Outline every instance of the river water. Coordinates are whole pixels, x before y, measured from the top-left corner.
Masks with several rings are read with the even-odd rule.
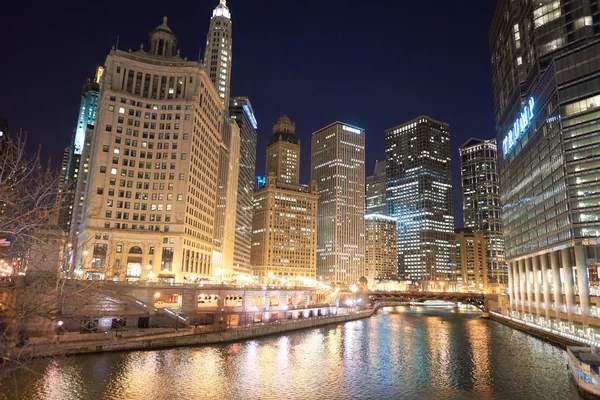
[[[231,344],[161,350],[95,354],[37,363],[34,367],[37,373],[20,373],[15,380],[0,387],[6,398],[44,399],[306,399],[578,399],[575,386],[569,379],[564,350],[493,321],[481,319],[476,311],[397,307],[384,309],[368,319]]]

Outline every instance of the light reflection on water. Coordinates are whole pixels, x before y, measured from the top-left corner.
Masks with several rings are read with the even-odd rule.
[[[463,310],[432,309],[397,307],[382,310],[369,319],[232,344],[165,350],[96,354],[38,363],[39,375],[21,374],[18,385],[0,385],[0,391],[12,398],[37,399],[169,399],[185,397],[195,399],[422,399],[577,399],[576,391],[568,376],[565,351],[495,322],[479,318],[479,314]]]

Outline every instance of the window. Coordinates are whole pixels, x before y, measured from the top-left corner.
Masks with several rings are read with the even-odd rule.
[[[100,173],[106,173],[106,168],[105,166],[101,166],[100,169]]]
[[[181,160],[186,160],[187,158],[187,153],[181,153]]]
[[[103,145],[103,152],[108,152],[109,150],[109,146],[107,145]]]
[[[185,175],[184,173],[180,173],[179,176],[179,180],[185,180]]]
[[[117,173],[117,168],[111,168],[111,173],[112,175],[116,175]]]
[[[112,125],[106,125],[106,131],[111,132],[112,130]]]
[[[102,187],[98,187],[97,189],[97,193],[98,195],[102,195],[103,193],[103,189]]]

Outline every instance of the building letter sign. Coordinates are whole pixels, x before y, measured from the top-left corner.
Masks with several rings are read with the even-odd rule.
[[[344,125],[343,127],[343,131],[344,130],[352,133],[359,134],[362,132],[358,129],[357,129],[347,126]]]
[[[518,119],[514,122],[513,127],[508,133],[504,139],[502,143],[503,153],[505,158],[512,150],[518,141],[525,130],[526,130],[534,116],[534,112],[533,111],[535,103],[533,98],[529,98],[528,102],[523,109]]]

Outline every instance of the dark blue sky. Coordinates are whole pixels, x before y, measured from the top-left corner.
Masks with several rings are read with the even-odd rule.
[[[280,114],[287,113],[296,124],[297,132],[302,142],[301,177],[307,182],[310,174],[310,136],[313,131],[338,119],[365,128],[367,137],[367,175],[371,175],[376,159],[384,158],[384,130],[423,114],[450,123],[456,226],[462,226],[458,147],[472,136],[487,138],[495,136],[487,36],[496,1],[492,0],[412,0],[278,0],[228,0],[233,22],[233,46],[232,95],[245,95],[251,99],[259,125],[258,174],[264,174],[264,151],[274,122]],[[110,48],[120,35],[119,48],[137,50],[149,31],[160,24],[164,14],[169,17],[169,25],[178,37],[182,55],[194,60],[205,45],[209,19],[219,0],[173,1],[116,1],[64,3],[9,1],[3,3],[0,30],[3,47],[0,71],[0,117],[8,118],[13,129],[21,125],[28,131],[30,143],[42,143],[44,153],[58,164],[63,150],[69,143],[77,115],[81,87],[86,78],[93,76],[96,65],[103,63]]]

